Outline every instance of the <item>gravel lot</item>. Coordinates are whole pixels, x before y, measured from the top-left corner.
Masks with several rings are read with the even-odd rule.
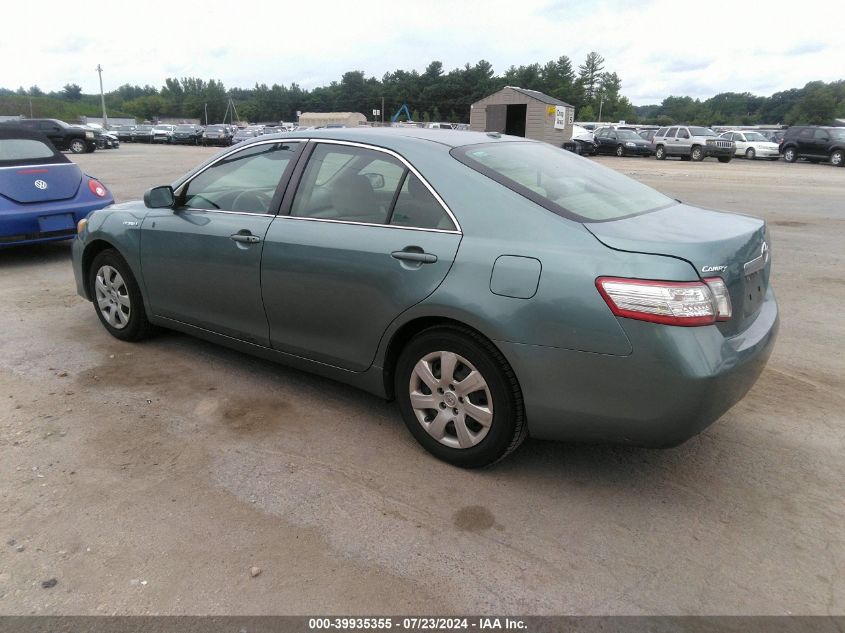
[[[0,614],[528,613],[605,614],[842,614],[845,610],[845,391],[844,170],[822,165],[735,161],[727,165],[612,157],[598,160],[686,202],[763,216],[772,226],[775,289],[783,312],[780,339],[767,369],[749,395],[702,435],[669,451],[528,441],[514,456],[490,470],[465,472],[440,463],[416,446],[393,405],[343,386],[170,332],[137,346],[116,341],[102,329],[91,306],[74,293],[69,242],[0,251]],[[72,158],[112,188],[119,201],[137,197],[150,185],[168,183],[217,149],[129,145]]]

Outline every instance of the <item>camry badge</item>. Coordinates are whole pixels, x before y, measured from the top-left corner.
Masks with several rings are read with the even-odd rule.
[[[721,265],[723,266],[703,266],[701,270],[703,273],[718,272],[722,272],[727,270],[727,266]]]
[[[44,190],[47,189],[48,185],[46,181],[39,179],[34,181],[34,186],[40,190]]]

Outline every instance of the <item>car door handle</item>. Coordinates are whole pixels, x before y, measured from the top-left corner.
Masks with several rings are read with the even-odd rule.
[[[248,243],[257,243],[261,241],[261,237],[250,234],[237,233],[229,236],[234,242]]]
[[[409,261],[422,264],[433,263],[437,263],[437,256],[433,254],[422,252],[419,250],[402,250],[400,251],[395,251],[391,253],[392,257],[398,260]]]

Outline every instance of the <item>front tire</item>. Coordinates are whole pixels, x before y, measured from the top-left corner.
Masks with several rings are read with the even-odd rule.
[[[831,154],[830,159],[831,164],[835,166],[841,167],[845,167],[845,152],[842,150],[836,150]]]
[[[704,159],[704,153],[703,149],[699,146],[694,146],[691,150],[690,157],[692,161],[699,162]]]
[[[69,150],[74,154],[80,154],[86,152],[87,148],[85,142],[80,139],[75,139],[70,142],[69,146]]]
[[[794,163],[798,160],[798,155],[796,149],[792,147],[789,147],[784,150],[783,157],[785,162],[790,163]]]
[[[752,148],[748,148],[745,154],[745,158],[750,160],[754,160],[756,157],[756,151]]]
[[[436,326],[425,330],[414,337],[401,352],[396,366],[394,388],[404,422],[415,439],[432,455],[455,466],[470,468],[487,466],[503,458],[517,448],[527,434],[521,389],[513,371],[500,351],[489,340],[466,328]]]
[[[136,341],[148,337],[152,331],[152,327],[147,318],[141,293],[137,282],[130,268],[123,258],[116,250],[109,249],[101,252],[95,257],[89,270],[89,287],[91,291],[96,312],[102,324],[113,337],[126,341]]]
[[[623,146],[622,145],[618,145],[615,152],[618,158],[619,157],[624,157],[625,155],[625,151]]]

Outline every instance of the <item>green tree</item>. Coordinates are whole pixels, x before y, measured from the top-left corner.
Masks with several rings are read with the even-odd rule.
[[[74,84],[66,84],[63,88],[63,95],[66,100],[71,101],[79,101],[81,97],[82,92],[82,88],[77,84],[73,83]]]
[[[589,53],[583,64],[579,66],[578,80],[582,87],[584,94],[584,98],[590,101],[594,100],[598,88],[600,84],[601,75],[604,69],[605,59],[595,51]]]

